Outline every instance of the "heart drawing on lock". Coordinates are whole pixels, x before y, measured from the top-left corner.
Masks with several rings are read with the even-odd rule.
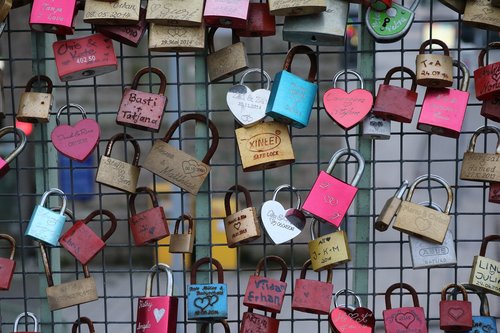
[[[203,176],[208,172],[207,168],[203,163],[193,159],[194,160],[183,161],[182,163],[182,167],[185,174],[190,176],[194,178],[194,177],[198,177]]]
[[[158,324],[163,317],[166,311],[164,308],[159,309],[155,308],[153,312],[156,321]]]
[[[342,89],[334,88],[329,90],[324,94],[323,101],[326,112],[336,123],[346,130],[349,130],[363,120],[367,116],[373,105],[373,96],[369,91],[361,89],[356,89],[348,93]]]
[[[91,119],[82,119],[73,126],[67,125],[59,125],[55,127],[51,134],[51,139],[54,146],[60,153],[67,157],[81,162],[85,160],[93,151],[97,145],[100,137],[100,129],[98,123]]]
[[[241,222],[235,222],[233,225],[234,229],[239,230],[241,226]]]
[[[453,307],[448,310],[448,314],[455,320],[457,320],[460,318],[464,315],[464,310],[461,308]]]
[[[342,307],[337,307],[330,312],[329,319],[330,324],[334,332],[339,333],[372,333],[375,325],[375,319],[373,315],[372,311],[366,308],[357,308],[354,310]]]
[[[431,221],[427,219],[419,217],[415,220],[415,224],[419,231],[424,231],[429,230],[431,225]]]
[[[253,125],[266,117],[266,109],[270,95],[270,91],[265,89],[260,89],[253,91],[245,85],[238,84],[230,88],[226,96],[226,101],[229,108],[236,120],[244,127]]]
[[[194,301],[194,306],[198,308],[202,311],[204,311],[207,307],[215,305],[218,301],[219,299],[217,295],[208,295],[208,296],[197,298]]]
[[[261,219],[264,227],[268,235],[275,244],[280,244],[288,241],[294,238],[300,234],[301,230],[293,225],[285,216],[286,215],[286,211],[282,205],[278,201],[270,200],[264,203],[261,209]]]
[[[398,313],[395,318],[395,322],[403,326],[407,329],[415,320],[415,316],[410,312],[406,312],[404,313]]]

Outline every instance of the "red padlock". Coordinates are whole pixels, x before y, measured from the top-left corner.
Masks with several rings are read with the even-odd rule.
[[[16,317],[14,324],[14,328],[13,333],[37,333],[39,328],[38,321],[36,317],[33,313],[29,312],[23,312]],[[18,328],[21,318],[25,318],[23,317],[31,317],[29,318],[33,319],[33,324],[34,326],[33,331],[29,332],[23,331],[19,331]]]
[[[164,74],[160,69],[153,67],[145,67],[138,71],[135,76],[131,88],[125,89],[117,115],[116,123],[125,126],[153,132],[158,132],[160,128],[163,117],[165,107],[168,99],[164,96],[167,82]],[[154,73],[160,78],[160,85],[158,93],[153,93],[137,90],[137,87],[142,76],[150,73]]]
[[[488,201],[494,203],[500,203],[500,182],[490,182],[489,193],[488,197]]]
[[[500,62],[489,64],[485,66],[485,57],[489,50],[494,49],[500,49],[500,42],[493,42],[488,44],[487,48],[482,49],[478,57],[478,63],[479,67],[474,72],[474,77],[476,96],[477,99],[483,101],[492,99],[496,97],[500,97]]]
[[[225,0],[206,0],[203,18],[207,27],[219,27],[235,29],[246,29],[249,6],[249,0],[233,0],[229,1]]]
[[[414,288],[405,283],[395,283],[388,288],[385,295],[386,310],[383,311],[385,333],[393,333],[410,332],[427,333],[426,319],[424,309],[419,304],[418,296]],[[404,307],[392,309],[391,302],[391,295],[394,290],[399,288],[405,289],[409,292],[413,300],[413,307]]]
[[[151,243],[164,238],[170,235],[163,207],[159,206],[156,193],[148,187],[140,187],[129,197],[129,206],[131,217],[128,219],[134,240],[136,246],[141,246],[147,243]],[[150,197],[154,207],[138,213],[137,214],[135,206],[135,200],[138,193],[147,193]]]
[[[300,278],[296,280],[292,303],[292,308],[293,310],[316,314],[328,314],[330,310],[332,299],[334,285],[332,283],[332,278],[333,274],[331,269],[328,269],[327,282],[305,279],[307,270],[311,265],[311,258],[304,263],[301,271]]]
[[[452,283],[443,288],[441,294],[441,300],[439,305],[440,311],[440,329],[446,331],[457,332],[470,331],[472,328],[472,305],[468,300],[467,290],[461,285]],[[458,289],[463,296],[463,301],[455,300],[446,300],[446,293],[451,288]]]
[[[259,37],[274,36],[276,33],[276,27],[275,16],[271,15],[269,9],[269,5],[266,1],[266,3],[250,3],[248,13],[248,18],[247,23],[245,28],[241,29],[236,29],[234,30],[237,35],[241,37]]]
[[[105,242],[109,239],[116,229],[117,221],[113,213],[108,210],[95,210],[88,215],[84,220],[79,220],[65,233],[62,236],[59,240],[60,244],[72,254],[82,265],[86,265],[106,246]],[[87,225],[92,219],[99,215],[104,215],[108,217],[111,223],[111,225],[107,232],[101,238],[90,228]]]
[[[10,244],[10,249],[11,249],[9,258],[0,258],[0,290],[8,290],[10,287],[14,272],[15,271],[16,263],[14,259],[15,251],[15,246],[16,244],[14,238],[9,235],[5,234],[0,234],[0,239],[6,239]]]
[[[288,270],[285,261],[279,256],[270,255],[262,258],[257,265],[255,275],[250,276],[243,303],[247,307],[275,313],[280,313],[282,307],[287,285],[287,283],[285,282]],[[264,266],[269,261],[273,261],[277,263],[281,266],[281,275],[280,280],[265,277],[261,277],[260,273]]]
[[[373,312],[369,309],[362,306],[361,299],[352,290],[346,289],[341,289],[334,295],[334,305],[335,307],[331,312],[329,316],[329,321],[331,328],[334,333],[374,333],[375,319]],[[337,298],[342,294],[346,294],[346,296],[353,296],[356,302],[356,305],[339,305],[337,302]]]
[[[240,329],[240,333],[278,333],[280,321],[276,319],[276,313],[272,313],[270,318],[264,315],[253,313],[253,308],[248,308],[247,312],[243,313],[242,323]]]
[[[96,32],[100,33],[110,38],[119,42],[133,47],[137,47],[142,39],[143,36],[148,27],[148,23],[145,19],[146,9],[141,7],[139,17],[139,21],[132,25],[94,25]]]
[[[496,122],[500,122],[500,97],[495,97],[495,98],[483,101],[480,114],[484,117],[488,119],[492,120]]]
[[[60,35],[70,35],[74,33],[74,18],[77,11],[76,4],[77,0],[33,0],[29,22],[31,30],[40,32],[53,33]]]
[[[378,117],[404,123],[411,123],[412,121],[418,95],[416,91],[416,75],[412,70],[406,67],[395,67],[387,72],[383,84],[379,86],[378,93],[373,106],[373,113]],[[410,75],[412,82],[410,90],[405,88],[391,85],[389,83],[393,75],[398,72],[404,72]]]

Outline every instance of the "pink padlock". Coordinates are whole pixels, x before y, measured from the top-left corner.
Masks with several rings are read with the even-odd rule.
[[[74,34],[74,18],[76,11],[76,0],[34,0],[32,6],[29,24],[32,30],[41,32],[52,33],[61,35]]]
[[[451,88],[427,88],[417,126],[419,130],[447,137],[459,138],[469,98],[468,88],[470,75],[467,66],[463,63],[454,59],[453,66],[458,67],[463,76],[461,85],[459,90]]]
[[[95,30],[100,33],[112,39],[127,45],[134,47],[138,46],[144,34],[148,27],[148,23],[145,19],[146,12],[145,8],[140,8],[139,20],[136,24],[130,25],[94,25]]]
[[[225,0],[207,0],[205,4],[204,15],[204,21],[207,26],[214,27],[221,27],[235,29],[245,29],[247,24],[247,19],[250,0],[233,0],[229,1]]]

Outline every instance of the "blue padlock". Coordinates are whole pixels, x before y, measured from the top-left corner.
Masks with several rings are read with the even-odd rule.
[[[66,218],[64,214],[67,202],[65,193],[61,190],[56,188],[52,188],[44,193],[41,199],[40,204],[36,206],[32,214],[30,221],[24,235],[53,246],[57,246]],[[63,202],[59,214],[49,209],[44,207],[44,205],[49,195],[55,194],[61,197]]]
[[[224,282],[222,265],[214,258],[205,257],[205,258],[200,259],[193,264],[191,270],[191,285],[188,286],[187,300],[188,314],[188,320],[201,320],[212,321],[226,319],[228,314],[227,295],[227,286]],[[216,267],[218,275],[218,283],[204,284],[196,284],[196,276],[199,266],[206,263],[207,263]]]
[[[301,45],[293,47],[289,50],[284,64],[283,70],[276,74],[273,84],[269,101],[267,105],[266,114],[278,121],[297,128],[303,128],[308,125],[310,116],[317,93],[318,87],[314,82],[316,78],[317,70],[317,61],[313,50],[306,46]],[[307,54],[311,62],[311,64],[307,80],[305,80],[290,72],[291,65],[293,58],[297,54]]]

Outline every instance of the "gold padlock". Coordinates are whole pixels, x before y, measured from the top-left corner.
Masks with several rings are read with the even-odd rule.
[[[118,0],[113,2],[97,0],[85,0],[84,15],[83,21],[90,24],[109,25],[132,25],[139,22],[140,14],[141,0]]]
[[[20,102],[17,113],[16,118],[18,121],[34,123],[45,123],[49,122],[53,101],[52,90],[53,85],[51,80],[49,77],[42,75],[31,77],[26,86],[25,92],[23,92],[20,98]],[[32,92],[33,84],[36,82],[45,82],[47,86],[46,89],[46,93],[38,92]]]
[[[453,82],[453,60],[449,53],[449,48],[443,41],[436,39],[430,39],[423,42],[419,50],[419,53],[416,58],[416,68],[417,84],[428,87],[437,88],[443,88],[452,86]],[[434,54],[424,53],[427,46],[437,45],[441,47],[443,54]]]
[[[308,243],[309,254],[311,259],[311,264],[314,271],[320,271],[333,268],[334,267],[348,262],[351,260],[351,256],[346,232],[340,229],[340,228],[335,232],[316,238],[315,231],[317,220],[313,219],[310,227],[311,237],[312,240]]]
[[[448,183],[442,177],[431,174],[428,174],[417,177],[411,185],[406,196],[405,200],[401,202],[393,227],[395,229],[401,232],[433,242],[442,244],[451,221],[451,216],[449,215],[453,201],[453,195],[452,190]],[[417,185],[426,180],[431,181],[435,181],[441,184],[446,190],[448,198],[444,212],[440,212],[425,206],[410,202],[416,189]]]
[[[175,226],[174,233],[170,235],[169,253],[192,253],[194,244],[195,232],[195,228],[192,216],[185,214],[177,218]],[[180,223],[187,220],[189,224],[188,229],[186,233],[179,233]]]
[[[469,145],[468,149],[464,154],[460,175],[460,179],[473,181],[500,182],[500,129],[493,126],[485,126],[477,129],[472,136]],[[494,133],[497,137],[497,142],[495,154],[481,153],[474,152],[478,136],[482,133]]]
[[[271,15],[280,16],[287,16],[308,15],[325,11],[327,6],[326,0],[268,0]]]
[[[474,257],[471,271],[469,279],[469,283],[484,291],[495,295],[500,296],[500,273],[499,269],[500,265],[499,261],[486,257],[486,251],[488,243],[493,241],[497,242],[500,241],[500,235],[489,235],[484,238],[482,242],[479,255]]]
[[[149,50],[159,52],[195,52],[204,50],[205,46],[205,40],[206,30],[204,24],[197,27],[185,27],[169,25],[162,25],[155,23],[150,23],[149,30]]]
[[[146,18],[147,22],[158,24],[171,26],[194,27],[198,27],[202,24],[202,20],[204,1],[202,0],[148,0]]]
[[[462,20],[465,24],[478,28],[487,30],[500,31],[500,8],[493,6],[492,1],[486,0],[467,0],[464,13]]]

